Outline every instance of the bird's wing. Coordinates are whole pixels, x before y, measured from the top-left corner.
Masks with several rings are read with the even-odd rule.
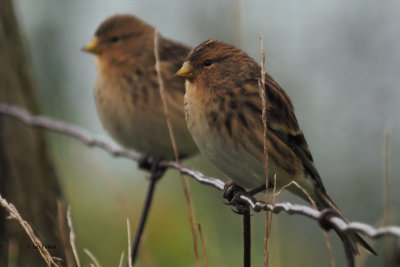
[[[284,90],[273,80],[274,79],[267,74],[266,75],[265,87],[267,99],[267,118],[268,126],[273,130],[278,132],[289,139],[301,149],[310,161],[314,161],[311,154],[306,141],[299,126],[294,112],[294,108],[288,96]]]
[[[267,122],[270,138],[276,137],[290,148],[302,162],[305,168],[311,174],[317,185],[324,193],[325,191],[322,181],[314,164],[312,156],[305,138],[300,128],[294,112],[294,108],[287,94],[273,79],[273,78],[266,73],[265,87],[267,100]],[[262,111],[261,105],[261,101],[254,101],[253,103],[258,106],[257,110]],[[258,133],[257,138],[263,138],[263,135],[259,134]],[[263,143],[263,139],[258,141]]]

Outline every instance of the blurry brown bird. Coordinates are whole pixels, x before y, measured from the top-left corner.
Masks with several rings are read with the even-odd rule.
[[[82,49],[95,55],[95,63],[98,75],[94,91],[94,96],[99,116],[103,126],[113,139],[123,146],[153,157],[145,157],[139,162],[139,166],[151,170],[150,181],[142,213],[132,245],[131,260],[135,262],[142,233],[145,225],[153,195],[155,182],[163,175],[165,168],[158,166],[159,159],[171,159],[175,158],[159,88],[157,73],[155,68],[154,39],[156,32],[154,28],[136,17],[131,15],[121,15],[117,14],[107,19],[97,28],[94,38]],[[169,118],[175,138],[179,157],[183,158],[194,154],[198,151],[187,128],[184,117],[183,98],[185,90],[183,81],[174,75],[189,52],[190,48],[159,36],[159,63],[164,84],[165,99],[168,107]]]
[[[262,102],[260,96],[258,83],[261,78],[261,67],[244,52],[235,47],[216,40],[209,40],[196,47],[189,55],[177,75],[186,78],[185,111],[188,128],[200,150],[213,164],[240,186],[252,189],[265,185],[266,181],[264,154],[264,131],[262,119]],[[294,180],[303,187],[316,203],[319,209],[332,208],[340,212],[337,207],[327,194],[317,170],[313,162],[312,156],[304,136],[299,126],[294,112],[294,108],[287,94],[273,79],[269,74],[265,72],[265,89],[267,100],[267,144],[269,156],[269,181],[273,183],[275,173],[279,189]],[[351,235],[352,246],[352,253],[358,254],[357,242],[373,255],[377,253],[359,236],[355,234]],[[297,187],[287,187],[290,191],[308,201],[307,197]]]
[[[159,89],[159,85],[155,68],[154,43],[155,29],[151,26],[134,16],[130,15],[114,15],[103,22],[96,31],[94,38],[82,49],[95,55],[95,64],[98,72],[98,76],[94,90],[94,96],[98,113],[104,128],[118,143],[125,147],[136,150],[147,155],[152,155],[162,158],[170,159],[174,158],[174,154],[170,139]],[[166,100],[180,158],[196,153],[197,149],[188,131],[185,123],[183,106],[184,82],[174,75],[190,51],[190,48],[173,41],[160,37],[159,42],[159,47],[161,74],[165,83]]]

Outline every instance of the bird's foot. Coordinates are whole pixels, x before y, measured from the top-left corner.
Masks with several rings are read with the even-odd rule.
[[[163,160],[159,157],[155,156],[143,156],[138,162],[138,167],[145,170],[150,171],[150,179],[158,180],[162,177],[166,170],[166,167],[160,166],[160,162]]]
[[[256,194],[265,190],[266,190],[266,186],[265,184],[263,185],[258,187],[254,189],[247,192],[248,194],[252,196]]]

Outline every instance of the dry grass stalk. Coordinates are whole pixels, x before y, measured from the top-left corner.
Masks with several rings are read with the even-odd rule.
[[[390,136],[392,128],[391,123],[387,123],[383,133],[383,142],[382,153],[383,161],[382,159],[383,171],[383,177],[382,175],[383,183],[383,211],[382,215],[378,221],[374,225],[374,227],[386,226],[390,224],[392,220],[391,200],[390,193],[389,165],[390,154],[389,150]],[[393,259],[393,244],[392,240],[386,238],[385,243],[385,250],[389,258]],[[364,253],[357,260],[357,265],[362,266],[365,264],[368,254]],[[374,241],[369,245],[373,245]]]
[[[66,216],[66,212],[65,207],[62,201],[58,199],[57,204],[57,218],[62,241],[63,244],[66,261],[68,267],[72,267],[76,266],[74,257],[73,252],[69,249],[68,249],[71,244],[70,245],[69,239],[67,233],[68,232],[66,224],[67,219]]]
[[[266,201],[268,204],[271,200],[269,195],[268,186],[269,182],[268,175],[268,158],[267,135],[267,118],[266,120],[267,112],[267,102],[265,88],[265,55],[263,47],[263,37],[260,33],[260,43],[261,65],[261,77],[258,83],[259,85],[259,91],[262,102],[262,119],[264,130],[263,136],[264,138],[264,160],[265,164],[266,184]],[[264,244],[264,266],[267,267],[269,266],[269,244],[271,231],[272,221],[272,212],[266,212],[266,236]]]
[[[274,204],[275,202],[275,194],[277,186],[277,177],[275,173],[274,175],[274,186],[272,194],[272,196],[269,196],[268,194],[268,199],[269,203]],[[273,214],[271,211],[271,215],[269,219],[269,220],[268,224],[269,222],[268,229],[269,227],[269,231],[268,235],[269,233],[268,239],[271,237],[270,236],[270,235],[272,227],[272,214]],[[269,239],[268,241],[268,245],[269,243]]]
[[[198,230],[202,246],[202,250],[203,254],[205,267],[208,267],[208,262],[206,254],[205,244],[203,235],[201,225],[202,224],[198,223]]]
[[[80,261],[75,242],[75,234],[72,221],[71,212],[71,207],[69,206],[67,210],[67,219],[68,225],[70,229],[70,242],[75,260],[76,263],[78,267],[80,267],[81,266]]]
[[[55,262],[55,260],[59,260],[58,258],[52,257],[48,251],[35,234],[32,228],[21,216],[16,208],[12,203],[8,203],[6,199],[4,199],[0,194],[0,205],[4,207],[10,215],[9,215],[8,219],[16,219],[25,231],[31,240],[34,246],[38,250],[42,257],[44,259],[48,266],[52,266],[59,267],[60,265]]]
[[[267,136],[267,102],[265,88],[265,55],[263,47],[263,37],[264,36],[260,35],[260,41],[261,63],[261,78],[259,81],[259,90],[260,96],[262,100],[262,118],[264,130],[263,136],[264,138],[264,157],[265,165],[266,181],[267,193],[268,191],[268,186],[269,182],[268,177],[268,157]]]
[[[97,267],[101,267],[100,263],[99,262],[92,252],[89,249],[85,248],[84,251],[89,257],[93,262],[92,264],[91,262],[91,266]]]
[[[128,243],[128,267],[132,267],[132,263],[131,246],[131,238],[130,221],[128,217],[127,219],[127,227]]]
[[[266,236],[264,244],[264,266],[268,267],[269,265],[269,247],[272,225],[273,213],[271,212],[266,212]],[[275,202],[276,181],[276,174],[274,174],[274,184],[273,193],[271,197],[269,191],[267,188],[266,195],[266,202],[269,203],[274,204]]]
[[[389,146],[392,127],[392,124],[389,122],[386,126],[384,132],[383,155],[383,176],[384,180],[383,193],[383,203],[384,203],[382,219],[384,227],[385,226],[391,225],[393,217],[391,207],[390,184],[389,162],[390,156]],[[397,254],[394,242],[390,239],[385,239],[385,249],[388,259],[389,264],[396,264],[394,262],[396,258],[396,254]]]
[[[123,267],[124,255],[124,251],[122,251],[119,264],[119,267]],[[130,247],[127,249],[130,250]]]
[[[324,229],[322,232],[324,236],[325,242],[329,253],[330,261],[332,267],[335,267],[336,265],[333,252],[333,249],[329,240],[327,232]]]
[[[170,122],[168,106],[166,99],[164,83],[161,74],[159,52],[159,35],[157,30],[155,30],[154,39],[154,53],[156,62],[155,67],[159,84],[159,88],[164,110],[165,115],[170,137],[174,152],[176,161],[179,162],[179,155],[171,122]],[[200,267],[200,262],[197,243],[197,237],[195,227],[195,217],[193,203],[191,195],[190,185],[185,177],[181,173],[180,176],[184,192],[185,200],[189,217],[190,225],[193,241],[194,249],[196,260],[196,266]]]
[[[230,13],[231,29],[233,37],[233,44],[237,47],[241,47],[242,41],[241,30],[241,0],[232,0],[231,2],[230,9]]]
[[[302,191],[304,195],[308,198],[309,201],[312,205],[315,210],[318,210],[316,203],[311,197],[307,191],[300,185],[295,181],[291,181],[291,182],[284,186],[275,194],[277,196],[276,197],[284,190],[288,187],[293,185],[295,186]],[[328,238],[327,232],[324,230],[323,229],[323,233],[326,245],[329,253],[331,266],[334,267],[336,266],[332,247]]]
[[[384,130],[383,157],[383,178],[384,182],[383,191],[383,224],[386,226],[390,224],[391,222],[391,202],[390,191],[389,168],[389,159],[390,155],[389,149],[390,137],[392,126],[392,125],[388,123]]]

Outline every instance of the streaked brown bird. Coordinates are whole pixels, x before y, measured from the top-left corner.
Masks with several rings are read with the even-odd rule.
[[[261,78],[261,67],[250,57],[246,53],[235,47],[216,40],[209,40],[200,44],[191,52],[176,75],[186,79],[185,109],[187,125],[196,143],[203,155],[209,159],[214,165],[239,185],[248,189],[254,189],[265,185],[266,181],[264,154],[264,129],[262,119],[262,105],[258,83]],[[312,156],[305,138],[300,128],[294,112],[294,108],[287,94],[269,74],[265,72],[265,87],[267,107],[267,144],[269,156],[269,181],[273,183],[275,173],[278,188],[295,181],[304,188],[316,203],[319,209],[331,208],[341,213],[335,204],[327,194],[320,176],[314,164]],[[377,254],[359,235],[353,234],[350,239],[352,243],[352,253],[358,254],[357,243],[373,254]],[[291,192],[308,201],[308,197],[296,187],[287,187]]]
[[[124,14],[117,14],[105,20],[97,29],[93,38],[82,50],[95,55],[95,63],[98,75],[94,91],[94,96],[98,113],[103,126],[113,139],[123,146],[148,155],[139,162],[139,166],[150,170],[151,174],[147,194],[131,250],[131,261],[135,262],[140,242],[150,207],[156,181],[163,175],[165,168],[159,166],[159,159],[174,159],[174,154],[159,87],[157,72],[155,68],[154,39],[156,33],[155,29],[135,16]],[[190,51],[190,48],[178,43],[159,36],[159,51],[161,75],[164,82],[166,103],[168,107],[169,116],[176,142],[179,157],[183,158],[194,154],[198,151],[187,128],[184,117],[183,98],[185,90],[183,81],[174,75]]]
[[[103,126],[113,139],[123,146],[140,152],[147,155],[152,155],[166,159],[173,159],[174,155],[168,130],[159,88],[157,74],[155,69],[154,40],[155,29],[135,16],[123,14],[117,14],[105,20],[97,29],[94,38],[82,49],[95,55],[95,63],[98,75],[94,91],[94,96],[99,116]],[[165,83],[166,100],[180,158],[196,153],[197,149],[187,129],[184,117],[183,98],[185,90],[183,81],[174,75],[190,51],[190,48],[176,42],[160,37],[159,42],[159,47],[161,74]]]

